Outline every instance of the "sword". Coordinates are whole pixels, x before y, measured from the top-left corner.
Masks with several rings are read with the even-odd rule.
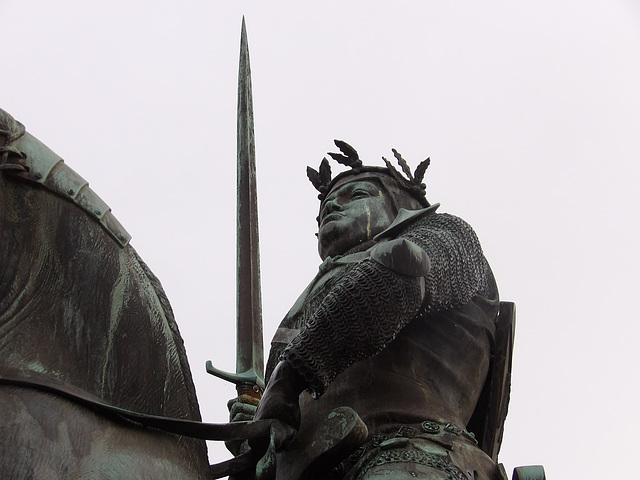
[[[228,373],[214,367],[210,361],[206,361],[206,369],[208,373],[236,384],[238,395],[246,394],[259,399],[265,386],[264,375],[263,341],[259,260],[259,246],[256,180],[254,127],[250,64],[245,21],[243,16],[242,24],[238,82],[237,137],[237,313],[237,340],[236,373]]]

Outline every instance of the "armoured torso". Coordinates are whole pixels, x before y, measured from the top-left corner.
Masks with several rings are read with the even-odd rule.
[[[498,293],[490,270],[482,257],[484,271],[481,291],[454,293],[451,297],[471,299],[458,306],[455,300],[434,299],[440,294],[433,289],[415,317],[398,332],[397,336],[378,353],[353,364],[339,374],[329,385],[321,397],[316,399],[306,392],[301,395],[302,429],[312,426],[314,421],[338,406],[347,405],[357,411],[373,435],[390,425],[419,423],[429,419],[464,427],[472,414],[486,378],[489,363],[493,325],[498,309]],[[324,264],[322,270],[284,319],[273,343],[268,370],[295,334],[310,321],[322,301],[342,278],[348,275],[364,254],[360,253]],[[424,224],[437,223],[446,216],[433,215],[422,222],[406,222],[398,231],[415,241],[424,229]],[[354,348],[371,333],[349,329],[349,342]],[[328,341],[324,353],[319,346],[320,355],[343,355]],[[448,288],[464,290],[465,286],[457,286],[452,283]],[[384,296],[390,293],[382,289],[375,295]],[[393,319],[384,318],[379,321],[393,323]]]

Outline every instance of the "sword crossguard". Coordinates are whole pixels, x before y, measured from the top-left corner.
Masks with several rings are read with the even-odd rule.
[[[261,394],[265,387],[265,381],[261,374],[252,368],[242,373],[232,373],[221,370],[214,367],[211,361],[206,361],[206,371],[210,374],[227,381],[235,384],[239,393],[243,393],[252,394],[249,392],[254,392],[254,394]]]

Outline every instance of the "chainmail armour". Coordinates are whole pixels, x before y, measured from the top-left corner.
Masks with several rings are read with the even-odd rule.
[[[431,214],[408,226],[398,237],[407,239],[421,247],[427,254],[431,263],[431,270],[424,279],[426,293],[423,300],[421,278],[412,278],[395,272],[370,259],[347,266],[341,276],[336,274],[328,294],[314,302],[314,296],[310,294],[308,304],[314,311],[286,318],[280,326],[286,328],[303,328],[284,350],[274,343],[267,368],[270,373],[278,359],[289,361],[305,379],[313,396],[320,396],[335,377],[358,360],[370,357],[384,349],[396,336],[400,330],[420,313],[430,314],[463,305],[487,290],[490,271],[477,238],[471,227],[460,218],[447,214]],[[301,318],[305,320],[306,325],[299,325]]]

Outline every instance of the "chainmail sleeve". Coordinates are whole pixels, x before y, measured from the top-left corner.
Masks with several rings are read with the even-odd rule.
[[[420,246],[428,254],[432,267],[426,278],[426,296],[425,307],[428,314],[467,304],[475,295],[488,293],[489,281],[492,275],[490,268],[483,254],[478,238],[470,225],[458,217],[448,214],[434,214],[423,219],[414,226],[404,231],[400,236],[409,240]]]
[[[280,358],[290,363],[304,378],[312,395],[320,396],[335,377],[353,363],[376,354],[392,341],[401,329],[422,311],[428,314],[467,303],[474,295],[486,290],[489,270],[476,236],[471,227],[459,218],[445,214],[431,215],[408,227],[399,237],[408,239],[422,248],[427,254],[431,263],[431,269],[425,278],[414,278],[399,274],[370,259],[363,260],[347,270],[323,300],[309,321],[285,349]]]
[[[353,267],[332,289],[316,311],[311,320],[293,340],[280,357],[290,362],[305,379],[309,386],[309,391],[316,396],[321,395],[332,380],[343,370],[360,359],[366,358],[378,352],[393,339],[401,328],[418,312],[422,300],[420,279],[401,276],[370,260],[365,260]]]

